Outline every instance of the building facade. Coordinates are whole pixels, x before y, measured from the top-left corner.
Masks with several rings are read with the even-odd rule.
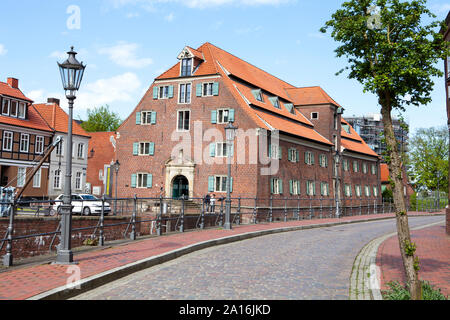
[[[379,156],[371,149],[342,117],[343,108],[319,87],[298,88],[209,43],[205,43],[197,49],[185,47],[177,57],[179,61],[155,80],[137,106],[117,131],[117,157],[121,164],[118,179],[118,189],[121,196],[157,197],[161,195],[167,197],[202,197],[209,192],[223,198],[226,194],[227,171],[226,158],[231,151],[232,163],[230,186],[232,197],[256,197],[267,203],[269,198],[280,199],[295,197],[305,197],[316,200],[326,198],[333,202],[336,197],[347,200],[376,199],[381,197],[379,173]],[[224,127],[230,122],[238,128],[236,139],[228,150]]]
[[[64,183],[66,171],[66,154],[68,126],[68,114],[59,106],[59,99],[49,98],[47,103],[41,104],[35,104],[34,106],[41,116],[54,131],[55,136],[62,136],[63,140],[61,144],[55,148],[51,154],[50,159],[50,165],[48,189],[47,193],[50,198],[54,198],[63,193],[64,189]],[[73,121],[72,126],[72,192],[77,194],[86,193],[86,183],[88,159],[88,148],[90,136],[86,133],[76,121]]]
[[[369,115],[358,117],[345,117],[348,122],[368,145],[370,148],[383,157],[387,149],[382,136],[384,129],[384,127],[381,114],[367,114]],[[393,115],[392,122],[395,136],[399,144],[399,151],[402,153],[408,153],[408,145],[409,131],[402,124],[401,120]]]
[[[19,88],[19,80],[14,78],[8,78],[6,83],[0,81],[0,105],[1,109],[0,118],[0,182],[2,187],[16,187],[18,192],[23,188],[27,179],[32,172],[34,168],[42,158],[49,145],[51,144],[54,131],[40,115],[32,104],[33,101],[26,97]],[[34,177],[32,182],[27,186],[22,195],[23,200],[32,198],[41,199],[47,197],[49,169],[49,162],[44,162],[42,166]]]

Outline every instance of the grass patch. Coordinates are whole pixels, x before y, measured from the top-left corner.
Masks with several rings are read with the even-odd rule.
[[[381,292],[384,300],[410,300],[410,294],[407,288],[396,281],[387,283],[387,285],[390,289]],[[422,300],[448,300],[448,297],[447,297],[441,293],[441,289],[437,288],[426,281],[421,281],[422,287]]]

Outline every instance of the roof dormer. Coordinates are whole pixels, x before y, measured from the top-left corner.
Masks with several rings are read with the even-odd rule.
[[[186,46],[178,56],[177,59],[180,60],[180,75],[181,77],[185,77],[192,76],[195,72],[195,71],[198,67],[204,60],[203,53],[200,52],[187,46]]]

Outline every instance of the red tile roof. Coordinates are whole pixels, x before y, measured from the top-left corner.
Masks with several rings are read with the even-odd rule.
[[[379,155],[374,152],[367,144],[356,132],[348,123],[347,121],[342,118],[341,121],[342,125],[348,125],[351,133],[347,133],[343,128],[341,131],[341,143],[344,148],[352,151],[377,157],[379,158]]]
[[[287,93],[291,98],[295,105],[311,105],[328,104],[332,104],[336,106],[341,107],[338,103],[329,96],[322,88],[318,86],[313,87],[295,88],[286,88]]]
[[[33,101],[25,96],[20,89],[16,88],[12,88],[8,83],[5,83],[0,81],[0,95],[3,95],[20,99],[25,101],[32,102],[34,102]]]
[[[64,133],[68,133],[68,128],[69,116],[60,106],[55,103],[47,103],[43,104],[34,104],[34,106],[42,117],[43,117],[50,127],[52,127],[55,131]],[[76,121],[72,121],[72,134],[76,135],[88,137],[90,136]]]
[[[387,164],[383,163],[381,163],[380,166],[380,174],[381,182],[384,183],[389,183],[389,169]]]
[[[0,115],[0,123],[2,123],[15,126],[28,128],[33,129],[50,132],[54,131],[46,122],[32,105],[28,105],[27,119],[22,119],[6,116]]]

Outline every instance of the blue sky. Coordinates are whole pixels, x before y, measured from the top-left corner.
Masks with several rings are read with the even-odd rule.
[[[318,1],[306,0],[101,0],[88,1],[41,0],[2,0],[3,13],[0,22],[0,81],[5,81],[8,76],[16,77],[23,92],[36,102],[45,102],[48,97],[59,97],[66,106],[56,61],[62,61],[72,44],[79,53],[77,57],[88,65],[75,107],[74,115],[85,119],[87,109],[107,104],[124,119],[128,116],[156,77],[177,62],[176,57],[186,44],[195,48],[208,41],[296,86],[320,86],[346,109],[344,116],[361,115],[380,111],[374,95],[363,93],[361,85],[355,81],[347,79],[345,75],[335,76],[336,72],[345,65],[345,60],[335,58],[334,48],[338,45],[329,36],[319,33],[319,29],[343,1],[325,0]],[[436,78],[432,104],[418,108],[412,106],[404,115],[410,124],[412,131],[420,127],[446,126],[445,97],[443,78]],[[450,2],[428,0],[428,6],[440,19],[444,19],[450,9]]]

